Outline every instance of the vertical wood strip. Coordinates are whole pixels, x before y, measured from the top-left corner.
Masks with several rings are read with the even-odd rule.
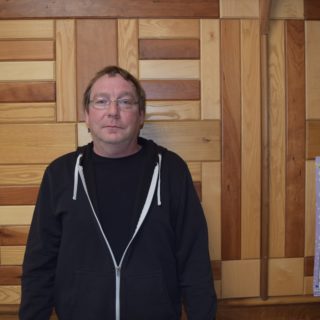
[[[200,64],[201,72],[201,119],[221,119],[220,104],[220,53],[219,55],[220,33],[219,20],[211,20],[204,19],[200,21],[201,54]]]
[[[241,255],[242,259],[252,259],[260,257],[260,225],[261,191],[257,186],[261,185],[261,168],[260,164],[261,160],[261,138],[260,79],[260,43],[259,20],[242,20],[241,25],[241,64],[242,68],[241,73],[242,101],[242,141],[241,145],[242,149],[241,154],[241,232]]]
[[[241,259],[241,127],[241,101],[240,58],[240,24],[239,20],[223,20],[221,23],[221,63],[222,77],[221,81],[222,101],[222,184],[222,206],[221,210],[222,214],[221,218],[222,260]]]
[[[118,60],[119,66],[127,70],[131,73],[137,78],[139,74],[138,65],[138,23],[136,19],[118,19]]]
[[[75,20],[56,20],[56,76],[57,98],[57,121],[60,122],[77,121],[76,96],[76,81],[75,40]]]
[[[286,228],[285,251],[286,257],[300,257],[304,255],[305,225],[305,130],[305,58],[304,53],[305,48],[304,41],[305,37],[304,28],[304,21],[294,20],[286,21],[286,37],[287,97],[287,150],[286,169],[287,173],[286,178],[287,183],[286,194]]]
[[[285,134],[286,136],[285,127],[286,120],[285,103],[285,69],[284,46],[284,21],[273,21],[270,23],[269,44],[269,64],[268,68],[269,76],[269,87],[270,123],[270,204],[269,253],[270,257],[284,257],[285,253]]]

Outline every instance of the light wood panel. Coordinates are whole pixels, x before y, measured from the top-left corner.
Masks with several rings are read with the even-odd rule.
[[[305,29],[306,35],[306,46],[305,50],[306,56],[306,115],[307,119],[320,119],[320,92],[319,88],[320,76],[320,66],[318,62],[320,54],[320,21],[306,21],[305,23],[306,31]]]
[[[35,204],[39,188],[38,186],[31,186],[27,185],[29,186],[0,186],[0,205],[30,205]]]
[[[3,226],[25,225],[30,225],[34,209],[33,205],[22,206],[24,205],[18,206],[13,206],[9,205],[11,206],[0,206],[0,225]]]
[[[52,61],[19,61],[17,62],[0,62],[0,81],[16,81],[35,80],[33,81],[42,80],[55,80],[55,63]]]
[[[223,18],[250,18],[258,18],[259,16],[259,0],[220,0],[220,17]]]
[[[13,185],[31,185],[40,184],[42,177],[44,171],[46,166],[44,165],[0,165],[0,185],[6,186]]]
[[[0,145],[1,155],[0,164],[24,164],[31,163],[38,164],[49,163],[55,158],[63,154],[74,150],[76,145],[75,126],[74,124],[3,124],[0,128]],[[11,134],[8,136],[8,131]]]
[[[193,162],[187,162],[188,168],[191,174],[193,182],[194,181],[202,181],[202,176],[201,171],[202,173],[201,166],[201,162],[197,162],[191,161]]]
[[[261,185],[261,138],[260,81],[260,45],[259,20],[241,20],[241,86],[242,90],[241,139],[241,219],[241,255],[242,259],[256,259],[260,257],[260,225],[261,189],[256,187]]]
[[[285,68],[284,45],[284,21],[272,21],[270,24],[269,47],[269,63],[268,67],[269,79],[270,129],[270,208],[269,233],[270,237],[269,244],[269,253],[271,257],[284,257],[285,253],[285,187],[285,158],[286,146],[285,142],[286,132],[285,86]]]
[[[20,265],[22,264],[25,251],[25,246],[1,246],[0,251],[0,255],[1,265]]]
[[[291,19],[298,18],[303,19],[304,17],[304,0],[282,0],[280,1],[272,1],[271,10],[270,14],[271,18],[278,18],[276,19],[285,18],[283,19],[293,18]]]
[[[139,73],[140,79],[146,80],[149,79],[194,79],[200,79],[200,69],[199,60],[139,60]]]
[[[75,51],[76,47],[75,40],[75,20],[56,20],[56,57],[57,61],[56,72],[57,74],[56,79],[57,97],[56,95],[57,111],[57,122],[69,122],[77,120],[76,97],[76,66]]]
[[[20,303],[21,293],[21,288],[20,286],[16,286],[12,285],[10,286],[0,286],[0,305],[16,305]]]
[[[158,39],[171,39],[184,38],[186,39],[199,38],[199,34],[200,30],[199,20],[193,19],[192,20],[186,19],[139,19],[139,39],[157,38]]]
[[[201,119],[221,119],[220,80],[220,29],[219,20],[211,20],[203,19],[200,21],[201,39],[201,57],[200,61],[201,75]]]

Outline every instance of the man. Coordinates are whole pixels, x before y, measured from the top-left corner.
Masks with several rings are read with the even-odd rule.
[[[212,320],[215,316],[216,302],[208,252],[206,222],[186,164],[180,157],[151,141],[138,137],[145,118],[145,94],[138,81],[128,72],[118,67],[112,66],[103,69],[93,78],[84,94],[85,121],[92,136],[93,142],[52,162],[44,174],[31,226],[23,267],[20,320],[48,320],[54,307],[60,320],[179,320],[181,313],[181,300],[185,305],[189,320]]]

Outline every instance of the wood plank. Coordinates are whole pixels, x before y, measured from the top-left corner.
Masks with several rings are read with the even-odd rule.
[[[137,78],[138,78],[139,74],[138,63],[138,21],[135,19],[118,19],[118,62],[119,66],[127,70]]]
[[[17,61],[18,60],[55,60],[54,41],[50,40],[24,40],[10,41],[2,40],[0,43],[0,61],[3,60]]]
[[[2,124],[0,127],[0,146],[1,154],[0,164],[46,164],[50,162],[55,158],[63,154],[74,150],[76,146],[76,131],[75,124],[69,124],[65,123],[63,124]],[[22,131],[24,135],[20,135]],[[8,131],[11,134],[8,136]]]
[[[0,186],[0,204],[1,206],[6,205],[31,205],[35,204],[38,193],[39,187],[37,186]]]
[[[304,276],[313,276],[314,268],[314,256],[308,256],[304,257]]]
[[[200,199],[201,202],[202,200],[202,187],[201,182],[193,182],[194,187],[199,199]]]
[[[51,122],[55,121],[56,117],[56,107],[55,103],[0,103],[0,123],[21,122],[25,123],[28,122]]]
[[[139,60],[139,71],[140,79],[144,80],[151,79],[165,79],[163,80],[172,79],[189,79],[196,80],[200,79],[200,64],[199,60]]]
[[[200,61],[201,75],[201,119],[221,119],[220,80],[220,27],[219,20],[213,20],[203,19],[200,21],[201,33],[201,57]]]
[[[13,246],[26,245],[28,235],[29,231],[29,226],[9,226],[3,227],[5,226],[0,226],[0,242],[1,246]]]
[[[0,39],[43,39],[47,38],[50,39],[54,39],[54,20],[44,19],[46,20],[0,20]],[[5,9],[3,6],[1,10],[1,15],[2,19],[6,18],[4,13],[8,8],[6,3]],[[18,4],[16,1],[14,5],[21,5],[22,3]],[[32,4],[29,3],[24,5],[28,6]],[[26,16],[22,17],[26,19]]]
[[[271,10],[270,14],[271,18],[282,19],[304,19],[304,0],[283,0],[279,1],[272,1]]]
[[[0,266],[0,286],[7,285],[20,285],[21,283],[21,278],[22,270],[21,266]]]
[[[20,286],[16,286],[13,285],[9,286],[0,286],[0,305],[5,305],[3,304],[9,305],[14,304],[12,305],[16,305],[20,303],[21,297],[21,288]]]
[[[152,101],[148,100],[146,104],[146,120],[200,120],[200,101],[192,101],[188,100],[180,101]]]
[[[56,74],[56,81],[57,95],[56,99],[57,105],[57,122],[71,122],[77,120],[76,93],[76,55],[75,51],[76,47],[75,40],[75,20],[56,20],[56,59],[57,63]]]
[[[77,20],[76,29],[76,41],[77,89],[78,120],[84,120],[83,114],[82,99],[83,94],[90,80],[94,77],[95,73],[108,65],[117,65],[117,22],[113,19],[109,20],[99,19],[82,19]],[[94,48],[90,50],[89,48]]]
[[[0,82],[0,102],[51,102],[55,101],[55,82],[47,82],[42,82]]]
[[[18,61],[16,62],[0,62],[0,81],[23,81],[28,80],[32,81],[45,80],[55,80],[55,61]]]
[[[259,1],[245,0],[224,0],[220,1],[220,17],[223,18],[258,18],[259,16]]]
[[[306,141],[307,147],[306,145],[307,150],[306,154],[308,159],[313,159],[317,156],[320,156],[320,120],[308,120],[306,123]]]
[[[6,206],[2,204],[1,203],[0,210],[0,225],[5,226],[27,225],[31,224],[32,214],[33,216],[34,206],[32,205],[16,205],[18,206],[10,205]]]
[[[261,222],[260,216],[261,202],[261,189],[256,187],[261,185],[261,107],[260,103],[261,99],[260,92],[260,43],[259,20],[241,20],[241,77],[242,99],[242,108],[241,125],[242,129],[241,140],[241,237],[241,255],[242,259],[256,259],[260,257],[260,244],[261,232],[260,228]]]
[[[286,58],[287,76],[287,148],[286,171],[286,217],[285,250],[286,257],[295,257],[304,256],[305,224],[305,152],[306,148],[305,143],[305,78],[304,35],[304,21],[296,20],[291,20],[286,22],[286,50],[287,54]]]
[[[27,2],[20,0],[6,3],[1,12],[1,18],[16,18],[67,18],[71,17],[80,18],[90,17],[109,18],[115,18],[120,17],[124,18],[135,17],[154,17],[158,18],[187,17],[219,17],[219,0],[188,1],[184,0],[166,1],[139,0],[139,2],[128,0],[119,2],[118,0],[69,0],[66,6],[65,0],[58,0],[53,3],[46,1],[31,0]]]
[[[318,0],[304,0],[304,13],[305,19],[310,20],[314,19],[315,20],[319,20],[320,18],[320,4]]]
[[[19,185],[36,185],[40,184],[44,171],[46,167],[45,165],[0,165],[0,185],[6,186]]]
[[[320,54],[320,43],[318,40],[320,37],[320,21],[306,21],[305,23],[306,31],[306,46],[305,50],[306,56],[306,109],[307,119],[320,119],[320,91],[318,85],[320,81],[320,67],[318,62]]]
[[[221,23],[221,63],[222,77],[221,81],[222,103],[222,184],[222,200],[221,209],[222,215],[221,219],[222,255],[222,260],[233,260],[241,258],[241,127],[241,97],[240,93],[241,89],[240,76],[240,24],[238,20],[223,20]]]
[[[200,82],[197,80],[142,80],[141,83],[145,91],[148,100],[200,100]]]
[[[202,183],[201,166],[201,162],[197,162],[191,161],[193,162],[187,162],[188,168],[191,174],[193,182],[194,181],[201,181]]]
[[[139,42],[139,59],[143,60],[162,59],[200,59],[200,43],[199,39],[140,39]]]
[[[270,115],[269,121],[270,125],[270,182],[269,239],[269,255],[272,257],[284,257],[285,253],[285,192],[286,188],[285,183],[285,159],[286,153],[285,140],[286,134],[285,83],[285,68],[284,45],[284,21],[271,21],[270,25],[269,42],[269,63],[268,67],[269,79],[269,93]]]
[[[139,19],[139,39],[177,39],[181,38],[188,39],[198,39],[200,30],[199,20],[195,19]],[[183,18],[182,14],[179,18]],[[203,18],[207,17],[205,15]]]
[[[23,261],[23,259],[25,252],[25,246],[1,246],[0,255],[1,265],[21,265]]]

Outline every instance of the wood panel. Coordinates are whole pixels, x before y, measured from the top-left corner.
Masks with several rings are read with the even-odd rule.
[[[40,164],[45,164],[50,162],[55,158],[63,154],[74,150],[76,145],[75,124],[4,124],[0,126],[0,145],[1,155],[0,164],[25,164],[29,163]],[[24,135],[20,135],[22,131]],[[11,134],[8,136],[8,131]]]
[[[234,17],[243,18],[258,18],[259,16],[259,1],[245,0],[220,0],[220,17],[223,18],[236,18]]]
[[[201,32],[200,36],[201,40],[201,57],[200,61],[201,75],[201,119],[221,119],[220,80],[220,26],[218,20],[214,20],[202,19],[200,22]]]
[[[271,18],[281,19],[285,19],[292,18],[292,19],[297,18],[303,19],[304,17],[304,0],[283,0],[279,1],[272,1],[270,14]]]
[[[139,60],[139,75],[140,79],[144,80],[151,79],[165,79],[163,80],[172,79],[200,79],[200,64],[199,60]]]
[[[320,156],[320,121],[318,120],[310,120],[306,122],[306,146],[307,152],[306,150],[307,158],[309,159],[313,159],[317,156]]]
[[[240,24],[238,20],[221,20],[221,64],[222,76],[221,80],[222,102],[222,178],[221,195],[222,206],[221,210],[222,214],[221,220],[222,254],[222,260],[241,259],[241,156],[241,102],[240,89],[241,85],[240,80]]]
[[[17,205],[19,206],[10,205],[6,206],[1,204],[0,209],[0,225],[5,226],[25,225],[29,225],[31,222],[32,217],[34,209],[34,205]]]
[[[188,1],[184,0],[166,1],[140,0],[137,2],[128,0],[124,1],[112,0],[104,1],[106,0],[69,0],[67,4],[64,0],[58,0],[54,2],[46,1],[29,0],[28,2],[21,0],[17,0],[13,2],[7,2],[1,11],[1,18],[33,18],[54,17],[62,18],[77,17],[81,18],[90,17],[101,17],[110,18],[121,17],[125,18],[130,17],[159,17],[163,18],[178,17],[219,17],[219,0]]]
[[[21,265],[23,261],[23,259],[25,252],[25,246],[1,246],[0,255],[1,265]]]
[[[241,220],[241,255],[242,259],[256,259],[260,257],[260,227],[261,221],[260,217],[261,199],[261,189],[256,187],[261,185],[261,138],[260,81],[260,45],[259,20],[241,20],[241,86],[242,90],[241,139]]]
[[[14,285],[20,285],[21,283],[21,278],[22,270],[21,266],[0,266],[0,284],[1,286]],[[0,316],[1,318],[1,314]]]
[[[305,19],[312,20],[310,19],[319,20],[320,18],[320,4],[318,0],[304,0],[304,11]]]
[[[201,168],[201,162],[197,162],[191,161],[193,162],[187,162],[188,168],[191,174],[193,182],[194,181],[202,181]]]
[[[0,102],[51,102],[55,101],[55,82],[45,82],[47,81],[40,82],[29,82],[0,82]]]
[[[286,216],[285,253],[286,257],[299,257],[304,256],[305,224],[305,83],[304,32],[304,21],[294,20],[286,22],[286,50],[287,54],[286,58],[287,80],[287,148],[286,171]]]
[[[54,41],[50,40],[30,40],[8,41],[2,40],[0,43],[0,60],[8,60],[12,61],[21,60],[54,60],[55,58]]]
[[[9,226],[3,227],[5,226],[0,226],[0,242],[1,246],[10,246],[25,245],[27,240],[27,238],[29,231],[29,226]]]
[[[306,256],[304,259],[304,276],[313,276],[314,266],[314,256]]]
[[[35,204],[39,188],[38,186],[0,186],[0,205],[31,205]]]
[[[145,91],[148,100],[200,100],[200,82],[197,80],[142,80],[141,83]]]
[[[285,183],[285,167],[286,145],[285,141],[286,133],[285,82],[285,68],[284,45],[284,21],[272,21],[270,24],[269,47],[269,63],[268,67],[269,77],[269,85],[270,123],[270,208],[269,233],[270,237],[269,242],[269,253],[271,257],[284,257],[285,253],[285,192],[286,188]]]
[[[197,39],[140,39],[139,42],[139,59],[143,60],[158,59],[200,59],[200,41]]]
[[[57,61],[56,72],[56,79],[57,95],[56,99],[57,107],[57,122],[69,122],[77,120],[76,99],[76,66],[75,51],[76,47],[75,40],[75,20],[56,20],[56,57]]]
[[[82,96],[89,82],[98,71],[108,65],[116,65],[118,61],[117,60],[117,24],[116,20],[94,19],[83,19],[77,20],[76,29],[76,58],[77,80],[77,95],[78,115],[78,119],[83,120]]]
[[[30,185],[40,184],[44,171],[46,167],[45,165],[0,165],[0,185]]]
[[[16,305],[20,303],[21,293],[21,288],[20,286],[10,285],[8,286],[0,286],[0,305]]]

